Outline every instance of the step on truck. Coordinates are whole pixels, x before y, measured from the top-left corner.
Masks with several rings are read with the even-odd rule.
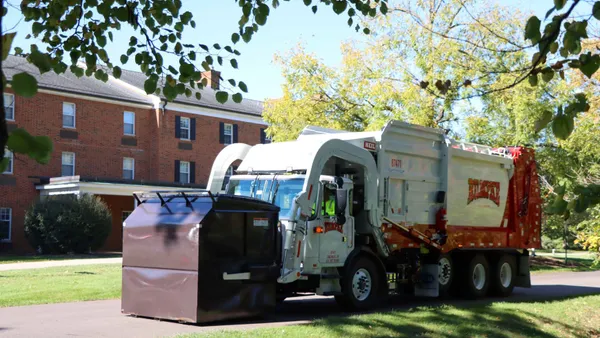
[[[541,203],[534,151],[526,147],[511,146],[496,148],[453,140],[440,130],[390,120],[380,131],[354,133],[308,126],[295,141],[253,145],[237,143],[225,147],[214,160],[206,190],[140,193],[134,195],[139,205],[124,223],[122,312],[127,314],[197,323],[254,315],[269,311],[286,298],[311,294],[331,296],[346,310],[363,310],[376,307],[391,295],[475,298],[510,295],[514,287],[530,287],[529,248],[540,248]],[[232,176],[225,175],[233,165],[235,169]]]

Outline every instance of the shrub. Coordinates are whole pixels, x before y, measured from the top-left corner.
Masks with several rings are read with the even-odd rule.
[[[44,253],[86,253],[99,249],[105,242],[110,232],[112,224],[112,218],[110,210],[100,198],[85,194],[78,198],[72,195],[50,196],[43,200],[38,201],[27,210],[25,217],[25,235],[32,247]]]

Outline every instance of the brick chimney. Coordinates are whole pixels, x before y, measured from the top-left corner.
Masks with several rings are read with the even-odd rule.
[[[207,86],[215,90],[219,90],[220,86],[220,71],[211,70],[209,71],[202,72],[202,79],[206,78],[207,80]]]

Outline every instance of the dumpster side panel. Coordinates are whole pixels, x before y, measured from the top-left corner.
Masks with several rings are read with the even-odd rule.
[[[129,266],[183,270],[197,270],[198,265],[198,235],[202,218],[209,212],[211,207],[210,203],[194,203],[191,208],[178,201],[162,206],[158,203],[145,203],[138,206],[125,222],[123,233],[123,266]]]
[[[197,310],[198,273],[194,271],[174,270],[131,267],[124,267],[122,273],[122,314],[133,314],[138,316],[167,319],[195,323],[197,320]]]

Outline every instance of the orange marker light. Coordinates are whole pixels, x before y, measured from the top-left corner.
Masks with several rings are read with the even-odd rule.
[[[318,226],[314,228],[314,232],[317,233],[322,233],[324,232],[324,228],[322,226]]]

